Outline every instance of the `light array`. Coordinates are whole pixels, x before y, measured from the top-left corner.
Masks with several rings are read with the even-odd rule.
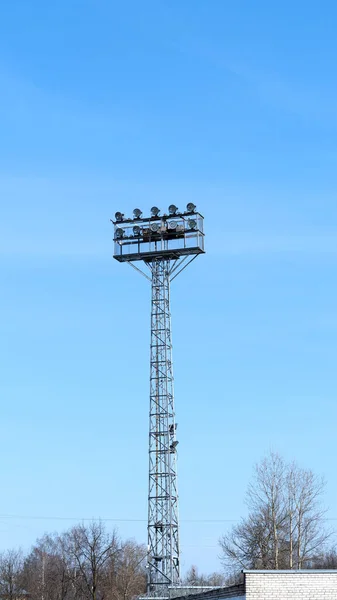
[[[151,209],[151,216],[148,218],[143,218],[143,213],[141,209],[137,208],[133,209],[133,218],[125,218],[124,214],[120,212],[115,212],[115,225],[118,225],[115,230],[115,238],[120,241],[125,237],[130,237],[139,238],[148,235],[159,235],[166,233],[169,235],[182,235],[185,229],[192,231],[198,229],[198,225],[196,209],[196,205],[192,203],[188,203],[185,212],[179,212],[178,206],[171,204],[168,208],[168,214],[160,215],[160,209],[154,205]],[[140,224],[133,225],[132,230],[129,226],[136,221]],[[123,229],[123,224],[127,225],[127,236],[125,229]]]
[[[170,217],[175,217],[182,216],[188,214],[195,213],[196,209],[196,205],[192,203],[188,203],[185,212],[179,212],[179,208],[172,203],[168,208],[168,215],[164,214],[162,218],[160,215],[160,209],[154,205],[151,209],[151,219],[157,218],[158,219]],[[123,218],[126,216],[120,212],[115,212],[115,222],[130,222],[130,220],[142,220],[143,212],[138,208],[133,209],[133,219]]]

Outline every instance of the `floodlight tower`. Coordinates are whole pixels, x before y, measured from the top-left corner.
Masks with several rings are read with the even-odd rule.
[[[148,594],[155,596],[163,595],[168,585],[178,584],[180,580],[178,498],[176,461],[177,455],[177,446],[174,401],[170,301],[170,283],[200,254],[204,253],[203,216],[196,211],[196,206],[190,202],[183,213],[173,204],[169,206],[168,214],[160,215],[160,209],[155,206],[151,208],[151,216],[144,218],[141,209],[133,210],[133,218],[125,218],[122,212],[115,213],[115,220],[111,220],[114,225],[114,258],[120,262],[127,262],[148,279],[151,283],[152,292],[151,313],[150,380],[149,449],[148,528]]]

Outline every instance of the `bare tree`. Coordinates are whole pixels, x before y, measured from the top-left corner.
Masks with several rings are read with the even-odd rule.
[[[117,554],[120,550],[120,545],[115,531],[109,533],[101,521],[93,521],[88,526],[82,525],[73,528],[60,537],[60,541],[64,554],[67,558],[68,570],[74,591],[76,597],[83,599],[94,600],[104,600],[106,593],[106,587],[107,565]]]
[[[224,575],[220,573],[215,572],[208,575],[200,574],[196,565],[192,565],[186,574],[183,580],[182,584],[188,586],[193,586],[216,587],[220,586],[225,585],[226,581]]]
[[[23,558],[22,550],[11,549],[0,554],[0,596],[6,597],[9,600],[16,600],[18,596],[20,596],[22,592],[22,580]]]
[[[140,545],[131,539],[121,545],[120,552],[109,560],[107,567],[107,584],[108,588],[106,598],[110,600],[130,600],[146,592],[146,564],[147,550],[144,545]]]
[[[333,546],[333,547],[326,549],[324,553],[315,557],[314,559],[310,561],[308,568],[319,569],[337,569],[337,548]]]
[[[66,600],[70,599],[71,593],[71,581],[67,564],[58,535],[46,535],[37,541],[30,553],[25,560],[23,572],[23,579],[25,588],[29,593],[33,600]]]
[[[254,480],[248,485],[247,503],[250,509],[258,519],[255,518],[258,524],[262,524],[269,534],[268,537],[267,555],[270,568],[279,569],[280,563],[281,538],[286,518],[286,513],[284,509],[284,479],[286,467],[282,458],[278,454],[272,453],[261,462],[261,463],[255,466]]]
[[[246,501],[249,511],[249,515],[220,539],[223,564],[228,568],[301,569],[316,555],[323,551],[326,542],[330,534],[324,527],[324,511],[321,506],[321,500],[324,490],[324,480],[314,475],[312,471],[299,468],[296,463],[287,464],[278,454],[272,453],[256,466],[252,482],[248,486]]]
[[[220,542],[222,550],[222,561],[227,570],[238,570],[244,568],[251,569],[255,568],[266,569],[272,568],[270,550],[272,535],[267,526],[267,519],[261,514],[250,513],[247,519],[242,519],[240,523],[232,528],[230,532],[223,536]]]
[[[198,567],[196,565],[192,565],[188,571],[187,571],[182,583],[187,586],[201,586],[205,584],[205,577],[204,575],[199,573]]]
[[[289,566],[301,569],[317,553],[323,549],[326,542],[330,535],[323,526],[324,516],[326,511],[321,506],[321,497],[324,491],[325,486],[325,482],[323,478],[315,475],[311,470],[306,470],[299,468],[294,462],[288,466],[286,477],[286,488],[288,503],[287,519],[288,523],[289,549]]]

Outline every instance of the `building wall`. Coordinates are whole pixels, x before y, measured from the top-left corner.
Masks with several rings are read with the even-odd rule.
[[[282,572],[259,573],[246,573],[246,600],[337,600],[337,572],[302,572]]]
[[[225,600],[229,599],[240,600],[246,600],[244,583],[236,585],[228,586],[225,588],[216,587],[203,591],[200,587],[198,593],[192,594],[188,592],[194,591],[199,588],[187,587],[169,587],[169,596],[168,600]],[[151,600],[143,598],[142,600]]]

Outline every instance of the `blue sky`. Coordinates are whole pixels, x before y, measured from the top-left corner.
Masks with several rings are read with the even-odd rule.
[[[0,506],[1,547],[30,544],[45,531],[61,530],[82,518],[103,517],[123,535],[146,541],[149,323],[150,290],[146,282],[126,266],[113,261],[110,218],[117,209],[129,214],[136,205],[146,211],[154,204],[166,208],[172,201],[181,208],[193,200],[205,217],[208,251],[173,283],[172,300],[177,420],[179,424],[179,480],[183,567],[195,563],[204,571],[219,569],[217,540],[222,532],[245,513],[244,494],[254,464],[271,448],[327,477],[328,517],[337,521],[335,452],[336,394],[337,190],[336,7],[334,2],[220,0],[70,1],[14,0],[2,3],[0,23],[0,263],[1,365],[0,392],[2,407],[0,444],[2,487]]]

